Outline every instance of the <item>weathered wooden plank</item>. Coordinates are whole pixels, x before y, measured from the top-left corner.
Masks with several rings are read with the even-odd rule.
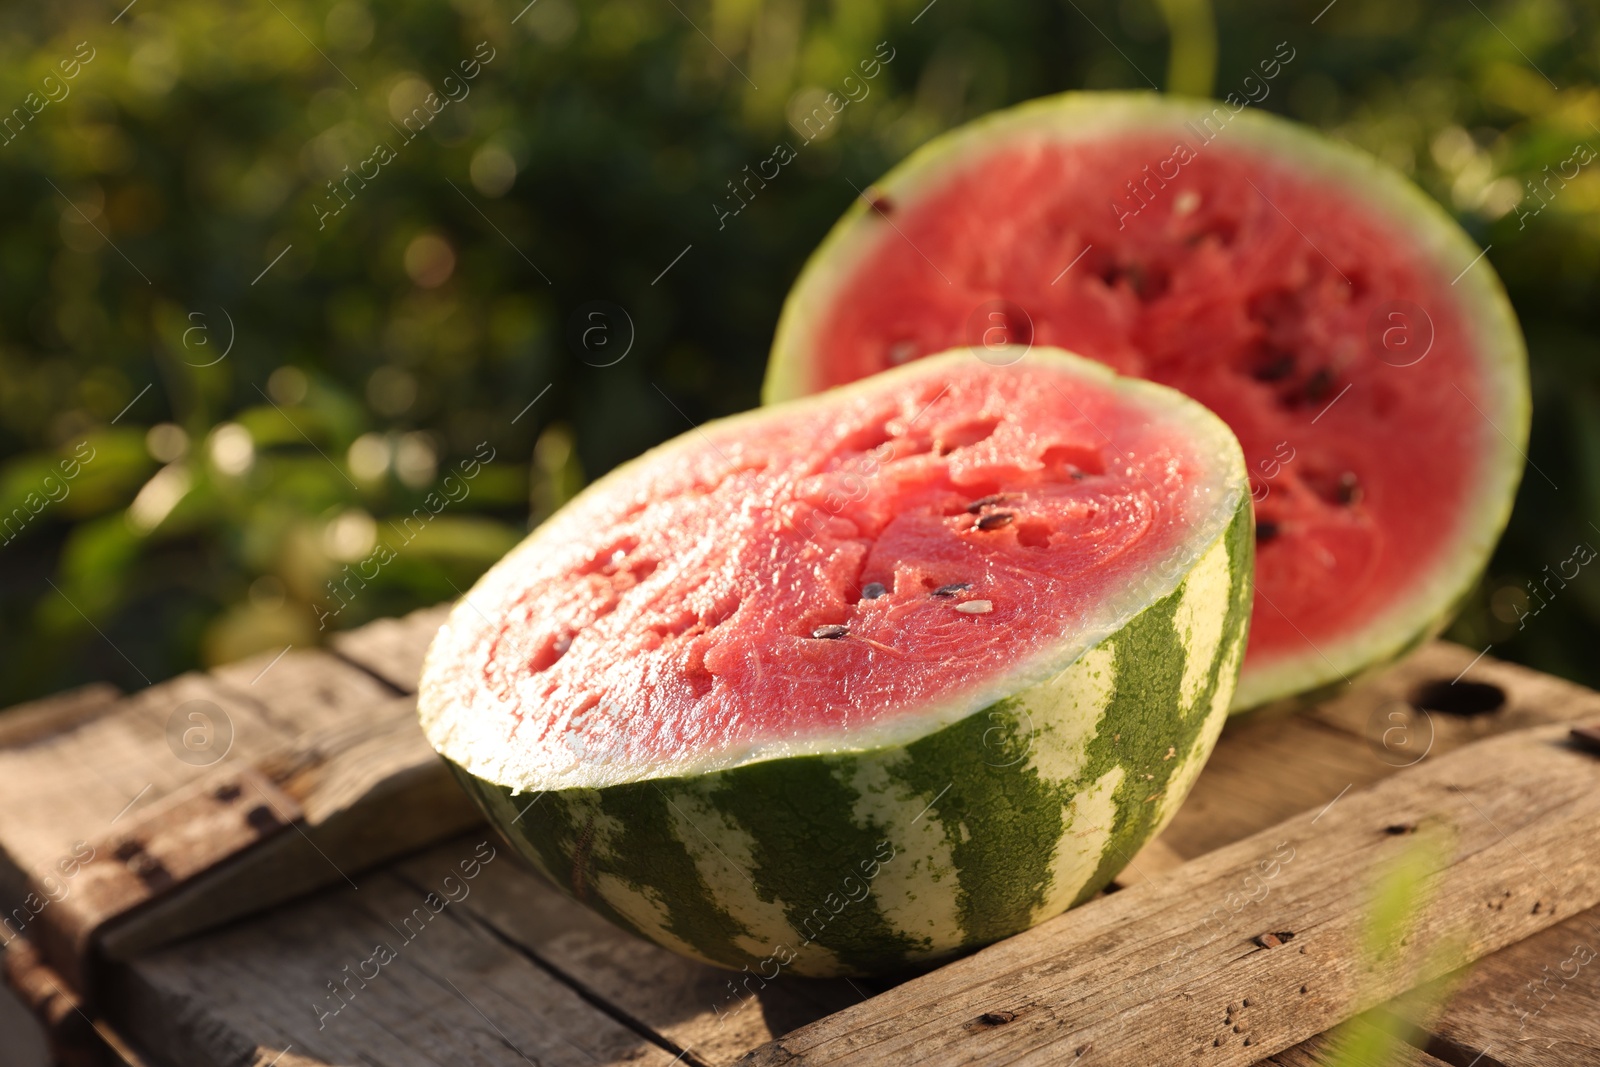
[[[1178,844],[1192,852],[1261,829],[1295,803],[1320,808],[1348,786],[1364,784],[1488,736],[1543,723],[1600,718],[1600,693],[1445,642],[1436,642],[1378,676],[1303,713],[1232,723],[1171,829],[1150,847]],[[1572,981],[1541,1015],[1553,1036],[1545,1045],[1515,1039],[1522,1025],[1516,1016],[1484,1007],[1485,981],[1471,979],[1451,1001],[1435,1040],[1452,1042],[1464,1064],[1490,1049],[1479,1067],[1600,1063],[1587,1046],[1600,1044],[1595,1020],[1600,1020],[1600,981],[1592,990]],[[1553,930],[1502,949],[1481,961],[1471,974],[1541,976]],[[1422,1030],[1432,1030],[1434,1020],[1420,1007],[1432,1000],[1402,1000],[1388,1007]],[[1161,874],[1142,854],[1133,861],[1148,877]],[[1130,886],[1141,879],[1126,871],[1118,881]],[[1600,950],[1600,938],[1586,943]]]
[[[261,654],[212,669],[209,677],[240,695],[253,701],[285,737],[296,738],[309,732],[333,728],[351,715],[369,715],[396,696],[391,688],[364,670],[351,665],[342,658],[320,649],[294,649],[284,652]]]
[[[731,972],[689,960],[627,934],[564,895],[512,857],[484,872],[460,907],[574,985],[685,1049],[691,1063],[726,1064],[766,1040],[865,999],[866,989],[848,982],[795,979],[772,981],[755,996],[733,988]],[[414,884],[422,885],[440,864],[441,849],[399,864],[393,870]]]
[[[425,653],[434,635],[447,616],[453,604],[442,604],[412,612],[401,618],[380,620],[335,636],[330,644],[338,654],[378,676],[403,693],[416,692]]]
[[[132,818],[123,827],[89,843],[86,856],[72,873],[56,906],[28,930],[31,941],[45,951],[54,969],[77,990],[89,990],[94,938],[110,922],[121,921],[153,896],[170,886],[196,880],[233,855],[290,830],[291,823],[302,815],[297,804],[254,768],[235,761],[224,761],[188,788],[174,792]],[[64,866],[61,882],[68,881]]]
[[[1114,879],[1114,888],[1118,889],[1159,878],[1182,866],[1186,859],[1179,854],[1161,837],[1149,842],[1129,860],[1128,866]]]
[[[1502,709],[1469,716],[1436,711],[1406,719],[1413,736],[1425,722],[1435,741],[1422,766],[1471,739],[1518,724],[1587,714],[1600,705],[1597,694],[1487,659],[1470,650],[1436,644],[1386,675],[1308,713],[1232,726],[1172,829],[1138,856],[1120,882],[1131,887],[1159,880],[1181,860],[1306,810],[1308,819],[1346,788],[1353,788],[1317,826],[1325,827],[1363,784],[1394,774],[1419,751],[1383,744],[1390,701],[1413,695],[1428,682],[1448,682],[1470,665],[1465,681],[1500,685],[1507,695]],[[843,984],[775,983],[744,1008],[726,992],[727,973],[694,964],[623,934],[522,871],[513,872],[508,861],[484,875],[472,897],[454,908],[501,942],[634,1023],[664,1036],[669,1047],[690,1047],[687,1062],[724,1063],[743,1049],[861,997]],[[449,781],[434,795],[417,786],[399,787],[401,770],[437,771],[438,765],[415,729],[410,701],[394,698],[370,678],[318,653],[295,652],[274,663],[269,655],[221,672],[206,685],[247,707],[271,734],[307,728],[298,738],[275,747],[262,761],[293,795],[337,822],[337,812],[392,778],[397,787],[382,803],[409,806],[390,815],[403,824],[426,819],[461,796]],[[339,653],[399,689],[410,688],[442,609],[343,634]],[[294,886],[283,874],[321,864],[326,880],[337,881],[331,861],[359,876],[362,820],[356,819],[348,839],[324,846],[320,857],[299,834],[282,835],[282,843],[304,854],[237,872],[234,887],[252,908],[315,885]],[[126,957],[143,943],[111,933],[115,954]],[[396,868],[402,878],[421,884],[420,860]],[[167,907],[181,917],[191,903],[174,898]],[[5,804],[0,795],[0,843],[5,843]],[[73,786],[81,791],[85,777],[80,767]],[[334,672],[332,681],[315,677],[321,669]],[[134,809],[153,801],[153,789]]]
[[[1453,1067],[1445,1062],[1399,1039],[1389,1030],[1376,1025],[1365,1017],[1358,1017],[1328,1032],[1262,1061],[1260,1067]]]
[[[1189,797],[1159,841],[1189,859],[1259,831],[1301,811],[1319,809],[1346,788],[1358,788],[1491,735],[1542,724],[1600,718],[1600,693],[1445,642],[1434,642],[1388,670],[1306,711],[1245,719],[1229,725]],[[1450,707],[1453,711],[1419,709],[1412,700]]]
[[[361,878],[359,890],[342,889],[112,968],[112,995],[128,1037],[173,1067],[268,1063],[287,1051],[278,1064],[364,1064],[374,1067],[471,1064],[564,1067],[568,1065],[642,1064],[669,1067],[680,1050],[662,1046],[592,1004],[537,963],[462,913],[486,877],[510,861],[505,852],[479,836],[433,852],[410,866],[415,881],[380,872]]]
[[[0,748],[0,881],[7,904],[28,891],[24,881],[63,877],[62,862],[71,863],[75,845],[105,835],[121,818],[203,775],[227,746],[238,754],[266,750],[285,741],[256,704],[202,675],[189,674],[147,689],[65,732],[16,747]],[[192,713],[211,718],[208,735],[192,734],[193,747],[184,748],[184,731],[203,727],[187,717]],[[216,726],[225,722],[232,741],[226,746]]]
[[[1200,836],[1226,837],[1244,828],[1255,831],[1292,795],[1320,794],[1330,799],[1345,786],[1400,771],[1408,764],[1434,758],[1482,738],[1536,724],[1600,719],[1600,693],[1445,642],[1437,642],[1358,688],[1299,714],[1230,728],[1171,831],[1154,844],[1180,839],[1189,826]],[[1387,1007],[1451,1052],[1452,1062],[1469,1063],[1484,1055],[1479,1067],[1538,1067],[1600,1063],[1600,978],[1586,985],[1589,966],[1575,979],[1561,980],[1559,970],[1579,946],[1600,952],[1600,936],[1581,937],[1585,922],[1600,931],[1600,912],[1592,912],[1485,957],[1470,972],[1436,1023],[1428,1008],[1448,991],[1432,988]],[[1563,992],[1524,1022],[1519,1013],[1545,996],[1526,985],[1547,980]],[[1329,746],[1317,760],[1298,760],[1296,749],[1314,750]],[[1271,769],[1284,763],[1296,770],[1287,783]],[[1329,729],[1361,741],[1357,746],[1329,734]],[[1569,944],[1558,941],[1564,928],[1574,934]],[[1527,1035],[1536,1026],[1544,1031],[1544,1039]],[[1558,943],[1567,951],[1552,954]]]
[[[412,697],[384,701],[385,714],[304,735],[291,747],[263,761],[263,767],[302,806],[306,818],[294,833],[280,834],[247,851],[199,881],[165,897],[104,934],[101,947],[111,958],[127,958],[138,952],[330,884],[348,881],[370,866],[478,824],[482,818],[435,755],[417,726]]]
[[[1438,640],[1374,678],[1307,711],[1300,716],[1366,739],[1374,756],[1389,765],[1405,766],[1427,753],[1443,754],[1489,736],[1546,723],[1600,719],[1600,692],[1514,664],[1499,661],[1481,651]]]
[[[1583,848],[1600,816],[1600,761],[1565,744],[1566,729],[1545,727],[1483,742],[1347,796],[1320,815],[1305,815],[1185,865],[1178,874],[1124,890],[763,1046],[744,1061],[753,1064],[1059,1062],[1094,1051],[1106,1062],[1172,1062],[1184,1057],[1242,1066],[1291,1046],[1442,972],[1541,930],[1562,915],[1600,903],[1600,855]],[[1449,845],[1442,859],[1421,857],[1427,885],[1408,926],[1413,951],[1363,958],[1374,885],[1383,870],[1418,848],[1417,826]],[[1526,882],[1530,864],[1545,872],[1552,885],[1535,890]]]
[[[0,931],[7,942],[53,906],[64,915],[74,907],[70,881],[85,861],[85,843],[123,833],[144,811],[226,762],[256,766],[304,809],[304,822],[183,884],[104,931],[102,944],[112,955],[125,955],[344,879],[372,864],[473,826],[479,817],[440,763],[418,728],[413,702],[340,657],[312,650],[259,656],[206,675],[187,675],[143,691],[91,716],[77,716],[67,730],[0,751]]]
[[[37,735],[22,744],[0,746],[0,848],[23,873],[44,872],[77,841],[98,836],[106,827],[203,775],[225,758],[254,762],[293,748],[299,738],[348,734],[352,725],[403,720],[409,712],[392,706],[393,695],[365,673],[322,651],[297,651],[275,661],[269,654],[220,669],[212,675],[186,674],[70,721],[50,736]]]
[[[114,685],[96,682],[34,701],[11,707],[0,714],[0,747],[17,747],[70,729],[110,708],[122,694]]]
[[[1589,909],[1483,959],[1465,972],[1423,987],[1389,1005],[1389,1012],[1428,1031],[1439,1054],[1466,1063],[1478,1058],[1480,1067],[1591,1067],[1600,1062],[1600,909]],[[1536,872],[1530,879],[1536,890],[1544,881]]]

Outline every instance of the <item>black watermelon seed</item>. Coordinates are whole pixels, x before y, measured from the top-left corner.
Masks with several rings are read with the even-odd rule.
[[[1314,402],[1325,398],[1331,391],[1335,380],[1333,372],[1328,367],[1323,367],[1314,372],[1308,380],[1304,388],[1304,394],[1308,400]]]
[[[865,585],[862,589],[862,597],[869,600],[876,599],[885,595],[888,591],[884,584],[876,582],[872,582]]]
[[[842,638],[848,635],[849,631],[848,626],[841,624],[827,624],[814,629],[811,636],[817,639],[832,640]]]
[[[994,494],[979,498],[971,502],[966,508],[967,513],[978,514],[984,507],[1001,503],[1005,500],[1004,494]]]
[[[937,597],[951,597],[955,596],[961,592],[971,588],[971,583],[963,582],[947,584],[938,588],[933,591],[933,595]]]
[[[1268,521],[1258,521],[1256,525],[1256,538],[1258,543],[1268,542],[1276,538],[1280,531],[1279,526],[1276,522]]]
[[[1007,512],[998,512],[985,515],[979,519],[976,524],[977,529],[984,531],[1000,528],[1010,524],[1014,519],[1014,514]]]
[[[870,207],[881,216],[887,217],[894,209],[894,205],[891,199],[874,189],[869,189],[866,194],[866,199]]]
[[[1258,381],[1267,382],[1276,382],[1290,377],[1295,369],[1295,360],[1292,354],[1282,353],[1255,368],[1252,372],[1252,376]]]
[[[1337,497],[1340,504],[1348,506],[1357,503],[1362,498],[1362,493],[1357,476],[1352,472],[1347,471],[1340,477],[1337,490]]]

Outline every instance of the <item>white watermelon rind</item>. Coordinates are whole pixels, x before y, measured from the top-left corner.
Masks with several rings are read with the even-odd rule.
[[[1429,573],[1362,631],[1244,670],[1235,698],[1234,711],[1292,704],[1296,697],[1315,691],[1325,693],[1407,653],[1441,631],[1476,585],[1507,522],[1523,469],[1532,410],[1525,343],[1503,286],[1480,249],[1447,212],[1405,177],[1359,149],[1327,138],[1310,129],[1249,107],[1236,112],[1225,103],[1134,93],[1075,92],[1043,98],[984,117],[929,141],[872,187],[892,203],[913,203],[918,193],[996,147],[1042,133],[1056,140],[1092,139],[1212,121],[1219,142],[1256,151],[1334,184],[1406,235],[1453,285],[1460,311],[1473,329],[1483,384],[1481,407],[1484,464],[1474,499],[1462,508],[1453,544],[1439,553]],[[816,388],[807,377],[811,336],[868,245],[883,232],[870,205],[858,197],[807,261],[782,307],[762,396],[769,403],[788,399]]]

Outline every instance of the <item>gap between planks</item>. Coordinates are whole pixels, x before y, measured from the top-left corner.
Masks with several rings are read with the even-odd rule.
[[[452,919],[489,937],[550,975],[553,979],[571,988],[573,992],[597,1010],[610,1017],[642,1038],[657,1045],[674,1056],[674,1061],[697,1067],[715,1067],[688,1047],[680,1045],[588,987],[581,979],[559,967],[519,941],[511,938],[471,910],[460,913],[450,912]],[[427,888],[411,880],[405,872],[397,870],[392,872],[399,881],[420,893],[427,893]]]

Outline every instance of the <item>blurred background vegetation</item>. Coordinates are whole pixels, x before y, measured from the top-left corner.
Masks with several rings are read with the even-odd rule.
[[[1261,105],[1366,148],[1407,173],[1457,215],[1504,277],[1531,342],[1536,403],[1531,471],[1490,574],[1452,635],[1562,675],[1599,683],[1600,581],[1585,572],[1519,628],[1527,584],[1600,537],[1600,368],[1594,357],[1600,241],[1600,166],[1588,165],[1545,206],[1527,190],[1586,143],[1600,150],[1600,11],[1555,0],[1293,0],[1083,0],[1003,6],[936,0],[426,0],[251,3],[66,1],[0,12],[0,110],[18,107],[0,142],[0,520],[22,507],[27,521],[0,528],[0,706],[99,677],[131,689],[194,666],[321,640],[334,630],[452,597],[581,483],[698,420],[754,406],[778,305],[802,261],[856,192],[929,136],[1002,105],[1069,88],[1150,88],[1225,95],[1283,40],[1298,54]],[[741,212],[717,224],[729,181],[759,162],[882,41],[893,54],[870,88]],[[411,142],[398,129],[431,90],[454,96]],[[327,589],[349,566],[377,576],[345,604]]]

